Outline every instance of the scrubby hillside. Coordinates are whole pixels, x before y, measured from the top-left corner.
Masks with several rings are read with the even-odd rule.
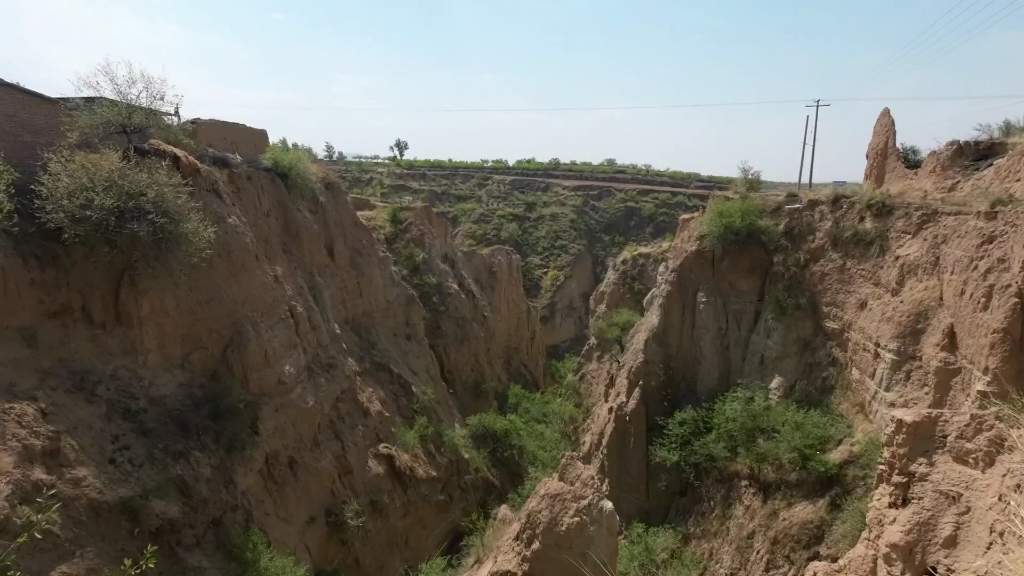
[[[698,210],[707,201],[706,193],[664,188],[622,187],[609,183],[578,184],[529,178],[515,178],[479,173],[430,173],[389,169],[364,170],[336,169],[354,193],[371,200],[359,209],[379,212],[368,221],[384,221],[383,212],[387,205],[415,202],[426,203],[451,222],[458,245],[466,247],[508,246],[522,256],[524,283],[528,296],[540,306],[545,346],[579,344],[587,325],[589,298],[607,269],[607,261],[629,245],[660,241],[673,233],[678,215]]]

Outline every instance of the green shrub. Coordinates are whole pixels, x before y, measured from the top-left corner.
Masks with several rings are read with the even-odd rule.
[[[529,392],[518,386],[511,386],[506,409],[501,413],[490,412],[473,415],[466,420],[470,440],[486,455],[488,462],[493,469],[511,478],[518,487],[508,503],[517,509],[524,503],[540,480],[556,469],[563,453],[572,448],[575,431],[583,417],[582,403],[577,389],[570,383],[551,387],[539,392]]]
[[[908,169],[916,170],[922,166],[924,162],[924,155],[920,147],[915,145],[904,143],[899,144],[899,154],[901,163]]]
[[[878,257],[886,250],[888,242],[888,229],[880,225],[870,226],[857,223],[852,224],[836,221],[829,228],[828,236],[830,244],[842,254],[865,254],[871,257]]]
[[[198,260],[208,255],[215,236],[215,228],[206,218],[175,170],[166,163],[140,158],[125,163],[117,153],[107,151],[96,153],[61,151],[48,157],[47,163],[36,184],[36,210],[43,225],[60,233],[64,242],[100,249],[134,254],[140,261],[155,261],[172,258],[188,261]]]
[[[652,459],[669,467],[690,481],[737,466],[753,474],[763,481],[784,480],[799,481],[831,478],[836,468],[826,455],[847,433],[847,426],[839,417],[822,410],[804,408],[785,400],[772,403],[766,390],[743,387],[728,392],[710,406],[688,407],[660,421],[662,429],[651,450]]]
[[[418,451],[422,449],[424,443],[428,441],[435,432],[434,428],[429,419],[425,416],[416,416],[412,427],[401,427],[396,430],[396,435],[398,447],[404,451],[409,453]]]
[[[287,139],[283,138],[271,144],[260,158],[263,165],[278,175],[285,183],[290,192],[300,197],[309,198],[316,196],[318,192],[316,165],[316,155],[310,147],[294,143],[290,144]]]
[[[778,236],[778,230],[768,218],[757,201],[749,196],[736,199],[720,199],[712,201],[708,206],[702,221],[702,231],[705,244],[710,247],[725,245],[736,242],[757,241],[769,248],[773,246]]]
[[[14,189],[13,185],[17,178],[17,174],[12,167],[2,161],[2,157],[0,157],[0,232],[12,229],[16,222]]]
[[[625,337],[627,336],[634,326],[641,318],[639,314],[629,309],[621,308],[613,311],[608,315],[595,319],[592,324],[592,331],[593,335],[598,341],[606,343],[616,343],[621,346]]]
[[[634,523],[625,532],[620,543],[617,566],[617,576],[698,576],[703,573],[703,564],[700,558],[687,552],[683,535],[677,530],[668,526],[648,527],[641,523]]]
[[[771,318],[777,321],[788,316],[792,313],[799,307],[800,303],[799,299],[787,290],[780,288],[767,290],[764,301],[764,312]]]
[[[469,432],[466,428],[459,426],[449,428],[445,428],[442,432],[442,440],[446,453],[450,456],[460,456],[464,458],[469,462],[471,470],[475,472],[481,472],[487,469],[487,457],[475,446],[470,438]]]
[[[308,576],[308,569],[289,555],[279,552],[271,546],[267,537],[260,531],[253,529],[248,532],[236,546],[236,559],[238,566],[238,572],[243,576]]]
[[[456,569],[452,564],[450,558],[442,556],[437,556],[426,561],[408,572],[410,576],[454,576]]]
[[[426,254],[418,247],[408,240],[401,239],[392,243],[391,251],[392,259],[402,278],[415,292],[424,306],[433,310],[440,310],[442,303],[442,296],[441,283],[428,267]]]

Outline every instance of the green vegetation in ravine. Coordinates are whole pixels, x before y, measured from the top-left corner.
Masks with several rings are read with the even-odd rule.
[[[701,558],[687,551],[685,537],[680,529],[670,526],[647,526],[638,522],[631,525],[625,530],[620,542],[616,572],[618,576],[700,576],[703,572],[703,563]]]
[[[683,409],[660,421],[661,430],[651,450],[652,460],[669,467],[672,472],[689,481],[696,482],[738,469],[751,475],[763,482],[811,482],[830,479],[836,472],[836,468],[827,455],[851,431],[845,421],[837,415],[825,409],[804,407],[788,400],[772,401],[764,387],[742,386],[732,390],[710,404]]]

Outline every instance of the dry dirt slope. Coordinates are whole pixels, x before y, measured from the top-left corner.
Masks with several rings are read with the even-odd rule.
[[[785,217],[790,239],[798,240],[800,277],[810,305],[778,322],[762,312],[766,294],[779,286],[779,265],[757,245],[707,250],[699,241],[700,221],[683,217],[671,254],[645,304],[646,315],[630,334],[621,357],[589,345],[588,387],[595,401],[580,454],[567,458],[557,480],[541,488],[478,574],[560,574],[569,560],[600,574],[601,564],[615,565],[616,546],[601,535],[635,520],[661,522],[674,509],[673,492],[657,483],[647,452],[668,396],[697,401],[714,396],[741,378],[762,380],[781,376],[794,392],[827,385],[829,366],[837,369],[874,427],[882,432],[884,447],[867,518],[867,529],[854,549],[837,562],[812,560],[825,532],[805,521],[821,501],[766,501],[741,483],[716,513],[690,516],[691,546],[703,556],[707,574],[854,575],[996,574],[1002,560],[1020,550],[1022,543],[999,516],[1008,512],[1005,496],[1019,490],[1021,476],[1014,459],[1002,451],[1006,436],[986,400],[1019,393],[1024,385],[1024,294],[1023,214],[1018,211],[977,211],[918,206],[866,208],[853,200],[832,205],[813,201],[805,210]],[[872,246],[843,244],[851,225],[881,232]],[[606,494],[617,515],[607,519],[596,504]],[[578,528],[559,519],[588,518],[590,534]],[[816,529],[818,535],[804,542],[796,538]]]
[[[54,489],[64,508],[58,538],[46,538],[21,554],[19,566],[26,574],[95,574],[152,543],[160,546],[158,572],[213,574],[225,569],[224,545],[231,535],[250,525],[266,531],[274,545],[320,570],[349,574],[397,574],[444,546],[482,495],[494,490],[493,479],[472,472],[461,454],[430,449],[412,456],[395,448],[395,429],[424,415],[442,430],[462,421],[458,408],[479,401],[464,395],[484,379],[499,390],[513,378],[525,385],[542,386],[544,360],[538,320],[523,294],[519,257],[504,248],[480,255],[455,250],[446,227],[436,229],[428,209],[409,229],[440,285],[444,313],[424,308],[351,208],[345,191],[330,182],[320,201],[300,202],[270,172],[206,168],[180,151],[159,147],[195,188],[207,214],[219,227],[210,261],[181,275],[135,272],[119,261],[42,243],[0,244],[0,520],[5,541],[16,533],[11,513],[46,489]],[[426,325],[436,325],[445,338],[431,340]]]

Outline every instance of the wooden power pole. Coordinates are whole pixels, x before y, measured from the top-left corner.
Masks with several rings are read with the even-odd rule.
[[[813,105],[807,105],[808,108],[813,107],[815,108],[815,120],[814,131],[812,141],[812,152],[809,170],[809,180],[808,182],[809,190],[813,189],[813,174],[815,158],[818,121],[819,107],[827,107],[831,104],[821,104],[821,99],[815,100]]]
[[[802,176],[804,164],[806,148],[806,140],[809,122],[809,113],[805,119],[805,128],[801,153],[800,165],[798,179],[798,188],[797,192],[799,193],[801,189],[802,181]]]

